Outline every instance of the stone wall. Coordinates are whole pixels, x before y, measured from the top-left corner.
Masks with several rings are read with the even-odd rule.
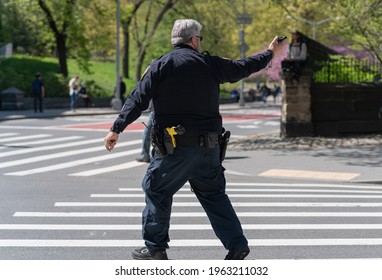
[[[382,84],[377,85],[372,83],[362,84],[337,84],[333,83],[321,84],[316,84],[312,83],[312,73],[308,71],[304,70],[299,82],[291,81],[284,73],[282,83],[282,96],[281,137],[322,136],[339,136],[351,134],[359,134],[382,133],[382,122],[378,117],[379,108],[382,106]]]
[[[370,83],[360,84],[342,84],[329,83],[325,84],[314,84],[311,88],[312,103],[311,107],[312,115],[312,121],[314,124],[314,135],[327,136],[338,136],[346,134],[357,134],[382,133],[382,122],[378,117],[379,108],[382,106],[382,85]]]
[[[313,129],[311,107],[311,97],[310,90],[312,78],[312,71],[304,70],[301,74],[299,81],[293,80],[290,77],[290,72],[283,73],[282,86],[281,127],[281,137],[313,136]]]

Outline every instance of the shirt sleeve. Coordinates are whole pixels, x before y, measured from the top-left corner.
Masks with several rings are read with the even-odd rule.
[[[229,82],[231,83],[236,82],[251,75],[251,74],[259,71],[266,67],[271,60],[273,55],[272,52],[268,50],[262,53],[252,56],[247,57],[243,59],[237,60],[233,60],[225,59],[218,57],[212,57],[214,64],[217,68],[216,70],[219,74],[220,79],[220,83],[224,83]]]
[[[133,90],[129,96],[126,100],[117,118],[113,124],[110,130],[117,133],[121,133],[126,127],[140,117],[142,111],[146,110],[148,108],[150,101],[153,97],[157,86],[158,76],[158,71],[151,67],[144,75]]]

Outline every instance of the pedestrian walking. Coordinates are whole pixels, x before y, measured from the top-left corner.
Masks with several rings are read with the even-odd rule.
[[[173,50],[151,63],[150,67],[130,94],[109,132],[104,139],[104,145],[108,151],[112,151],[117,143],[120,134],[125,128],[139,117],[142,111],[147,109],[151,99],[154,107],[153,126],[151,133],[154,153],[142,182],[142,188],[145,193],[146,205],[142,214],[142,236],[146,247],[134,249],[131,256],[138,260],[155,259],[168,259],[166,251],[169,247],[169,229],[173,196],[187,181],[207,214],[216,235],[228,251],[225,259],[244,259],[250,251],[239,220],[225,191],[226,183],[221,157],[224,153],[223,139],[228,135],[223,133],[222,118],[219,112],[219,85],[228,82],[236,82],[266,67],[273,57],[281,52],[283,43],[278,44],[276,36],[265,52],[239,60],[230,60],[205,53],[201,53],[202,27],[200,23],[191,19],[175,20],[171,36]]]
[[[35,75],[35,79],[32,84],[32,92],[34,100],[34,110],[36,114],[38,111],[42,113],[43,111],[43,99],[45,95],[45,89],[44,84],[42,80],[41,75],[38,71]]]
[[[70,80],[68,85],[69,87],[69,94],[71,98],[70,107],[73,112],[75,111],[77,101],[78,89],[78,81],[79,77],[78,75],[74,75],[72,79]]]

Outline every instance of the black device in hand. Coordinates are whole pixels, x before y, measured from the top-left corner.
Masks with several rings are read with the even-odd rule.
[[[278,44],[279,43],[285,40],[286,39],[288,38],[285,36],[279,36],[277,40]]]

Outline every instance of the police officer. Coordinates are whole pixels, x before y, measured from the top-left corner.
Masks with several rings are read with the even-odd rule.
[[[175,20],[172,31],[171,40],[173,50],[151,63],[150,67],[133,90],[104,140],[106,150],[112,151],[118,140],[119,133],[139,117],[142,111],[147,109],[151,98],[154,106],[153,133],[160,147],[167,128],[180,126],[185,129],[183,135],[175,135],[176,144],[173,150],[154,149],[152,158],[142,183],[146,204],[142,216],[142,235],[145,242],[145,247],[133,250],[132,257],[139,260],[154,259],[168,259],[166,251],[169,247],[169,225],[173,195],[188,181],[207,215],[215,233],[228,251],[225,259],[244,259],[250,251],[239,220],[225,191],[224,169],[221,163],[219,142],[222,130],[222,118],[219,112],[219,85],[228,82],[236,82],[266,67],[275,54],[280,54],[283,44],[277,44],[277,36],[271,43],[265,52],[239,60],[230,60],[201,53],[201,24],[191,19]]]

